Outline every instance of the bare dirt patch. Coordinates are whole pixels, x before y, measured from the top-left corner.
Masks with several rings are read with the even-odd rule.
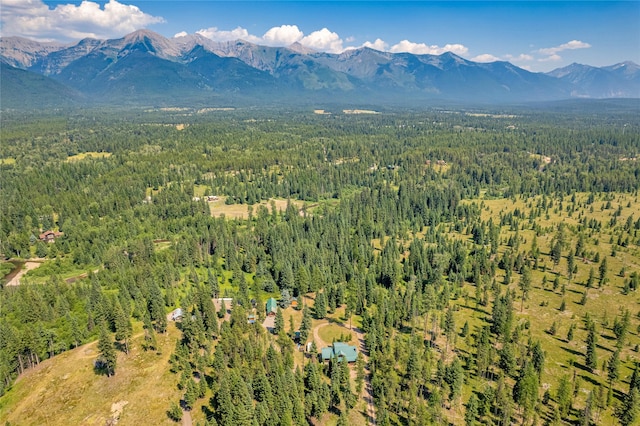
[[[34,259],[26,261],[23,265],[21,269],[11,277],[9,279],[5,285],[8,286],[15,286],[20,285],[20,280],[24,274],[33,269],[35,269],[42,265],[45,259]]]

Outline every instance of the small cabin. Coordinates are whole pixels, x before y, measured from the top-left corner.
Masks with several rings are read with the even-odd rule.
[[[64,235],[64,233],[57,231],[47,230],[39,235],[39,239],[46,242],[51,243],[55,242],[55,239]]]
[[[171,320],[176,321],[182,319],[183,315],[183,310],[180,308],[178,308],[176,309],[170,313],[170,316]]]
[[[276,299],[274,298],[269,298],[266,303],[266,312],[267,316],[275,316],[277,312],[277,308],[278,308]]]

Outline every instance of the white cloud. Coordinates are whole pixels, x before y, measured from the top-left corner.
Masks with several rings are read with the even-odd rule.
[[[40,0],[2,0],[2,8],[0,8],[0,20],[3,36],[12,35],[18,35],[41,40],[56,40],[65,41],[88,37],[101,38],[111,38],[118,37],[153,24],[165,22],[163,18],[150,15],[145,13],[136,6],[123,4],[115,0],[111,0],[101,8],[100,4],[90,1],[84,1],[78,5],[72,4],[60,4],[51,9]]]
[[[550,62],[561,61],[562,59],[562,57],[556,54],[553,54],[547,57],[538,59],[539,62]]]
[[[283,25],[279,27],[274,27],[270,29],[262,36],[262,43],[272,46],[279,46],[283,45],[287,46],[300,41],[304,36],[303,32],[295,25]]]
[[[305,36],[303,32],[295,25],[283,25],[278,27],[274,27],[268,30],[264,35],[260,37],[250,34],[246,29],[239,27],[230,31],[219,30],[218,28],[214,27],[199,30],[196,33],[218,42],[225,41],[234,41],[238,39],[261,45],[274,46],[288,46],[296,42],[316,50],[334,53],[339,53],[345,50],[342,40],[337,33],[331,31],[326,28],[313,32]]]
[[[498,61],[501,59],[491,54],[480,54],[471,59],[472,61],[485,63]]]
[[[268,30],[261,36],[252,35],[245,28],[239,27],[230,31],[220,30],[216,27],[198,30],[196,33],[215,41],[233,41],[238,39],[261,45],[274,46],[288,46],[296,42],[317,51],[333,53],[340,53],[357,47],[351,46],[345,46],[345,43],[354,43],[355,37],[349,37],[344,40],[337,33],[325,28],[310,33],[306,35],[295,25],[282,25]],[[380,51],[401,52],[407,52],[419,54],[431,54],[438,55],[448,51],[460,55],[466,55],[469,49],[461,44],[447,44],[442,47],[435,45],[430,46],[423,43],[415,43],[404,40],[390,48],[388,43],[378,38],[373,42],[367,41],[360,46],[367,47]]]
[[[374,42],[370,42],[368,41],[363,44],[362,47],[367,47],[375,50],[382,51],[387,51],[388,49],[388,43],[387,43],[382,40],[378,38]]]
[[[424,43],[415,43],[408,40],[403,40],[391,47],[390,51],[394,53],[405,52],[416,54],[426,54],[439,55],[445,52],[451,52],[458,55],[464,55],[468,52],[468,48],[461,44],[447,44],[442,47],[435,45],[430,46]]]
[[[534,60],[534,57],[530,55],[526,54],[521,54],[517,56],[512,56],[514,55],[507,54],[504,58],[510,62],[523,62],[530,61]]]
[[[210,27],[210,28],[198,30],[196,33],[201,35],[212,40],[220,42],[229,41],[242,40],[257,43],[261,41],[260,38],[249,34],[247,30],[241,27],[237,27],[236,29],[228,31],[220,30],[216,27]]]
[[[174,39],[175,38],[185,37],[189,35],[188,34],[186,31],[182,31],[174,35]]]
[[[542,48],[538,50],[539,53],[552,56],[562,51],[567,50],[590,48],[592,46],[588,43],[577,40],[572,40],[568,42],[555,47],[547,48]]]
[[[343,42],[337,33],[331,31],[326,28],[311,33],[300,40],[300,43],[305,46],[321,51],[333,53],[340,53],[344,51]]]

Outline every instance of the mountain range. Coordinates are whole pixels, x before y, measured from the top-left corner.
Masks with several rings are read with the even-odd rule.
[[[119,39],[109,40],[84,39],[73,45],[39,42],[17,37],[0,37],[1,102],[3,108],[80,104],[178,105],[240,103],[258,104],[297,103],[314,104],[321,102],[382,104],[421,104],[441,101],[477,103],[513,103],[580,98],[640,98],[640,67],[631,61],[600,68],[575,64],[546,73],[532,73],[508,62],[476,63],[449,52],[438,55],[381,52],[368,48],[351,49],[339,54],[316,52],[297,43],[287,47],[266,47],[242,41],[215,42],[197,34],[169,39],[148,30],[140,30]]]

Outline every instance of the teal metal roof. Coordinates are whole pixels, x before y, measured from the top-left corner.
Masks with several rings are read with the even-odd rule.
[[[276,299],[272,298],[271,298],[267,300],[266,305],[266,309],[267,313],[272,313],[270,312],[276,313],[277,311],[277,303]]]
[[[343,358],[347,360],[347,362],[355,362],[357,359],[357,348],[342,342],[334,342],[332,346],[323,348],[321,351],[322,360],[324,361],[328,360],[332,358]]]

